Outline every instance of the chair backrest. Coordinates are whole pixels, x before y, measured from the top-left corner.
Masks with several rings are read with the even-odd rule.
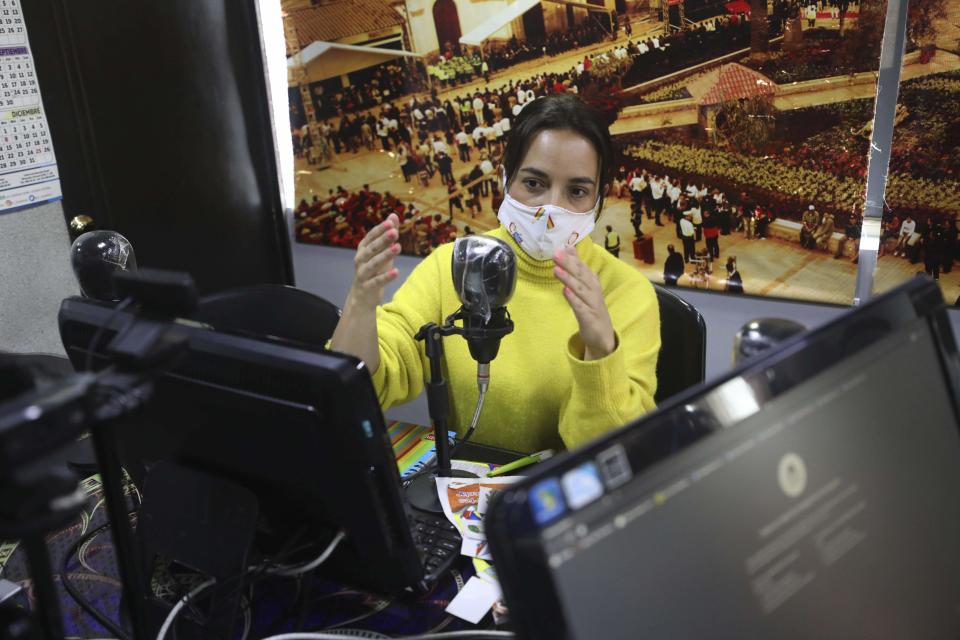
[[[74,373],[74,368],[66,357],[52,354],[38,353],[16,353],[0,350],[0,402],[11,398],[15,395],[36,387],[53,383]]]
[[[266,284],[229,289],[203,297],[192,319],[209,324],[219,330],[239,332],[259,336],[272,336],[322,348],[332,336],[340,317],[340,309],[332,303],[320,297],[305,291],[284,285]]]
[[[673,395],[703,381],[705,377],[706,343],[706,326],[703,318],[696,308],[664,287],[654,284],[660,309],[661,345],[656,368],[657,386],[655,401],[659,403]]]

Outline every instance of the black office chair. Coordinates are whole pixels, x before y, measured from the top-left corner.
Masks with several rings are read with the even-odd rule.
[[[673,395],[703,381],[705,377],[706,343],[706,326],[702,315],[690,304],[672,292],[654,283],[660,310],[661,346],[656,367],[657,389],[654,399],[658,404]]]
[[[11,353],[0,350],[0,402],[22,392],[55,384],[59,381],[75,373],[74,367],[66,356],[42,353]],[[61,461],[88,475],[96,471],[97,464],[91,440],[83,437],[59,447],[49,453],[48,462],[52,464]]]
[[[219,330],[257,337],[272,336],[321,349],[332,336],[340,317],[340,309],[332,303],[311,293],[292,287],[281,285],[266,284],[235,288],[211,294],[202,298],[191,319],[208,324]]]
[[[74,368],[70,362],[65,356],[43,353],[17,353],[0,350],[0,370],[10,373],[12,377],[22,378],[27,375],[30,379],[30,386],[38,386],[52,383],[74,373]]]

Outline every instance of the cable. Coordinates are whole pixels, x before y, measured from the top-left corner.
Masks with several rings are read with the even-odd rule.
[[[460,638],[482,639],[507,638],[512,639],[516,638],[514,632],[506,631],[495,631],[465,630],[463,631],[458,631],[435,633],[411,636],[405,636],[397,640],[452,640]]]
[[[330,556],[340,543],[346,536],[345,532],[341,530],[337,533],[324,551],[314,560],[304,565],[300,566],[281,565],[279,567],[267,569],[266,574],[287,577],[296,577],[311,572],[322,564]]]
[[[329,626],[323,631],[330,631],[336,629],[347,627],[349,625],[353,625],[369,618],[381,612],[390,606],[394,601],[390,599],[382,599],[375,604],[370,610],[359,615],[341,622]]]
[[[252,599],[253,585],[251,585],[251,593],[250,598],[245,601],[245,605],[243,611],[243,628],[241,636],[241,640],[248,640],[252,625],[252,614],[251,610],[252,604]]]
[[[328,633],[337,638],[358,638],[364,640],[395,640],[394,638],[379,632],[355,628],[348,628],[344,629],[339,629],[331,631],[308,632],[311,633]]]
[[[512,639],[516,638],[514,632],[506,631],[493,631],[495,630],[483,631],[465,630],[459,631],[445,632],[403,637],[397,640],[452,640],[460,638],[482,639],[507,638]]]
[[[493,639],[516,639],[515,633],[506,631],[475,631],[468,630],[462,631],[445,632],[401,637],[395,640],[453,640],[461,638],[482,640]],[[261,640],[343,640],[345,634],[316,632],[308,633],[301,633],[297,632],[271,636]],[[376,636],[366,636],[375,638]]]
[[[450,460],[454,459],[455,456],[470,439],[476,429],[489,385],[489,372],[490,366],[488,362],[487,364],[478,364],[477,369],[477,382],[479,394],[474,413],[472,417],[470,425],[464,437],[457,442],[450,453]]]
[[[108,326],[110,326],[118,314],[135,302],[133,298],[128,297],[123,300],[114,308],[104,324],[100,326],[94,334],[88,346],[87,353],[85,360],[84,371],[91,371],[93,360],[93,355],[98,346],[104,332]]]
[[[330,543],[316,559],[302,566],[282,566],[275,568],[267,568],[263,565],[258,565],[249,569],[244,575],[248,575],[260,571],[267,575],[286,577],[297,577],[314,570],[327,560],[340,543],[346,536],[345,531],[339,531],[334,537]],[[157,636],[157,640],[163,640],[182,609],[201,592],[210,586],[216,583],[216,579],[211,578],[196,587],[180,599],[169,612]],[[245,628],[249,633],[249,629],[245,621]]]
[[[436,633],[441,631],[451,624],[455,620],[454,616],[448,614],[445,618],[436,625],[426,631],[427,634]],[[462,575],[457,569],[450,569],[450,575],[454,578],[454,582],[457,589],[457,595],[461,592],[465,586],[465,583]]]
[[[74,542],[62,558],[60,576],[62,585],[73,600],[119,640],[131,640],[130,635],[125,632],[114,622],[87,600],[72,583],[69,577],[68,566],[70,559],[76,555],[79,549],[112,525],[108,522],[84,534]],[[318,568],[332,553],[345,537],[345,532],[339,531],[320,556],[303,566],[282,566],[271,571],[266,564],[252,567],[236,580],[261,571],[266,575],[273,575],[285,577],[297,577]],[[158,640],[163,640],[181,610],[203,590],[216,582],[210,579],[198,586],[179,600],[170,611],[158,635]],[[249,624],[245,616],[244,625],[245,632],[249,634]],[[130,511],[127,516],[135,515],[137,511]]]
[[[157,635],[157,640],[163,640],[179,613],[189,601],[196,597],[201,592],[211,585],[215,584],[216,580],[211,578],[196,587],[180,599],[173,607],[168,614]]]
[[[77,604],[92,616],[106,629],[120,640],[131,640],[130,636],[98,609],[82,596],[69,579],[68,568],[69,561],[77,552],[80,546],[111,526],[108,522],[90,531],[75,541],[62,558],[60,575],[61,581],[66,591]],[[136,512],[131,512],[130,515]]]

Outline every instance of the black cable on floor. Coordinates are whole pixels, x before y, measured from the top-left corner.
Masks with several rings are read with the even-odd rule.
[[[68,571],[68,564],[71,558],[77,554],[81,546],[111,526],[108,522],[88,532],[76,540],[62,557],[60,574],[61,582],[67,592],[76,603],[94,618],[113,635],[120,640],[131,640],[131,636],[122,630],[119,625],[111,620],[102,612],[91,604],[70,581]],[[132,511],[129,515],[136,513]]]

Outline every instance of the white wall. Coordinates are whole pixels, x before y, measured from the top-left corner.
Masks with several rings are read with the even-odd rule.
[[[65,354],[59,336],[57,316],[61,301],[66,297],[80,294],[69,263],[70,244],[61,204],[57,202],[0,215],[0,351],[35,352]]]

